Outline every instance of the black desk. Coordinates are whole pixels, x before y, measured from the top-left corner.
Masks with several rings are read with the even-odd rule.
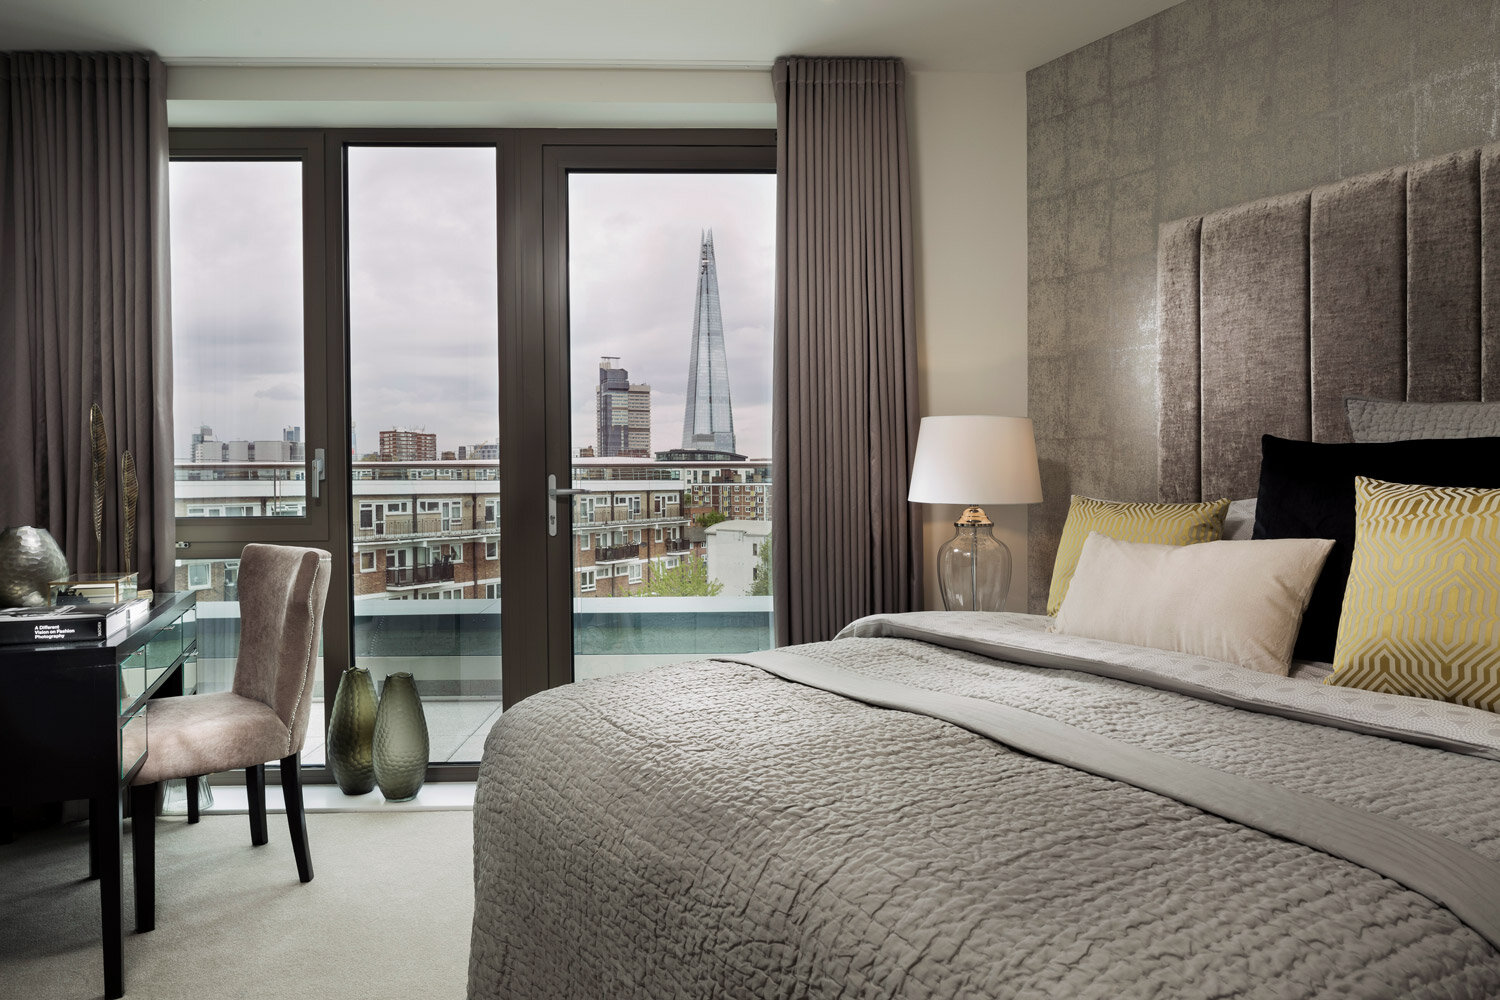
[[[148,738],[146,703],[152,695],[182,693],[185,672],[193,673],[197,647],[196,592],[155,594],[148,618],[102,642],[44,644],[0,647],[0,757],[11,769],[11,778],[3,785],[5,802],[18,804],[75,799],[89,800],[91,871],[100,881],[105,996],[115,999],[123,995],[122,943],[122,794],[146,757]],[[189,676],[186,685],[191,691],[196,678]]]

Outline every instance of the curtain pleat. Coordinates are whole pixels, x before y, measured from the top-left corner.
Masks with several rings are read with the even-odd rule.
[[[779,645],[825,640],[854,618],[873,613],[906,611],[922,606],[921,533],[917,512],[905,499],[918,425],[911,205],[903,67],[898,59],[784,57],[772,69],[778,110],[778,270],[774,358],[773,459],[778,480],[774,496],[775,610]]]
[[[135,547],[129,561],[147,588],[171,586],[174,556],[170,302],[167,250],[167,174],[169,153],[165,109],[165,70],[157,57],[141,53],[0,53],[0,306],[0,344],[13,365],[0,367],[0,417],[7,421],[0,445],[0,524],[46,526],[62,545],[74,572],[115,571],[125,565],[119,456],[130,450],[139,481]],[[100,561],[94,538],[89,411],[98,402],[109,441]]]

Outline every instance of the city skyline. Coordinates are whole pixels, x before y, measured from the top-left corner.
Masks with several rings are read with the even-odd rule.
[[[350,240],[351,410],[361,438],[389,428],[423,428],[438,435],[440,452],[499,439],[498,326],[494,149],[482,147],[357,147],[349,156]],[[699,233],[712,225],[720,261],[729,367],[735,371],[735,420],[742,454],[769,456],[775,181],[772,174],[589,174],[570,176],[570,298],[572,450],[593,443],[596,364],[602,355],[620,356],[634,379],[653,385],[653,451],[673,447],[680,437]],[[175,454],[188,458],[191,433],[206,423],[222,439],[274,439],[286,425],[307,425],[302,354],[301,172],[295,162],[173,163],[172,174],[173,308],[178,367],[174,382]]]

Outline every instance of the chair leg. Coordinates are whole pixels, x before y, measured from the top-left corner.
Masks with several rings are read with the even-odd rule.
[[[154,929],[154,824],[157,784],[133,785],[130,790],[132,817],[132,847],[135,888],[136,932],[147,932]]]
[[[311,881],[314,875],[308,845],[300,770],[300,753],[295,753],[280,760],[280,772],[289,830],[300,881],[304,883]]]
[[[187,806],[187,823],[194,824],[199,823],[199,785],[201,778],[197,776],[191,776],[185,779]]]
[[[264,763],[246,768],[246,782],[252,846],[264,846],[268,841],[265,798],[265,778]]]

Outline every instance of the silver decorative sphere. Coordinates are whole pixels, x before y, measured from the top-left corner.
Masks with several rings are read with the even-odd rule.
[[[48,604],[48,583],[67,577],[69,572],[66,557],[54,538],[47,530],[29,526],[9,527],[0,532],[0,607],[39,607]]]

